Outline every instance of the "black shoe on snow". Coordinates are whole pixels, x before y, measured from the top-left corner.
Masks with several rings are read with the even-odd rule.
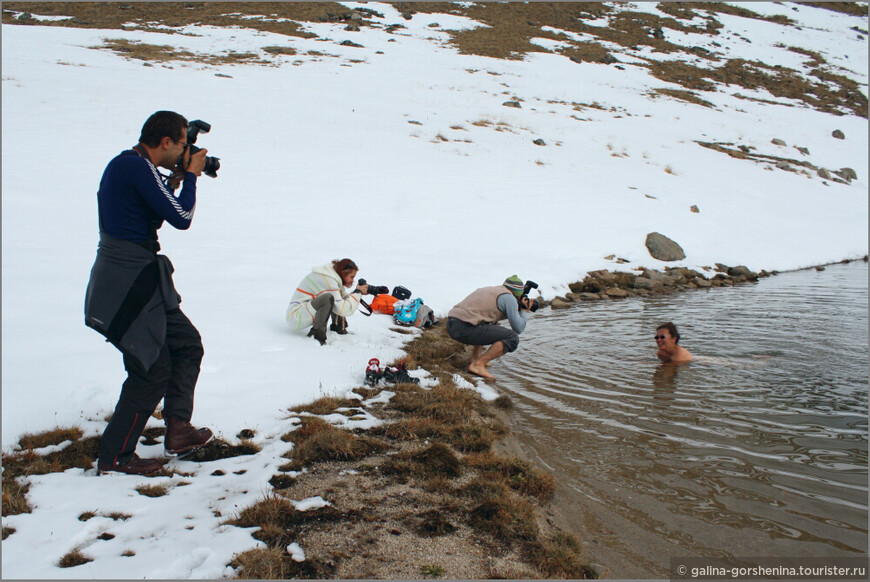
[[[383,377],[385,382],[394,384],[409,383],[419,384],[419,379],[410,376],[403,361],[400,367],[389,367],[384,370]]]

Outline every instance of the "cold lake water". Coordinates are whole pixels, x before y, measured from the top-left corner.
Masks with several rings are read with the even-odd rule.
[[[585,303],[562,311],[543,310],[532,316],[517,351],[491,366],[498,388],[514,401],[515,432],[529,455],[552,472],[557,480],[557,504],[582,538],[584,552],[610,578],[669,578],[670,557],[861,557],[868,552],[868,266],[863,260],[816,269],[784,273],[751,284],[643,298]],[[680,343],[696,357],[691,364],[675,368],[661,365],[656,358],[655,327],[673,320],[682,336]]]

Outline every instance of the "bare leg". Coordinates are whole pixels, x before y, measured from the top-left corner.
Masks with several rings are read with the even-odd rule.
[[[483,346],[477,345],[478,346],[473,346],[471,358],[469,364],[473,363],[479,359],[483,350]]]
[[[477,358],[472,359],[468,369],[472,373],[489,380],[495,380],[495,377],[490,374],[487,370],[487,364],[494,359],[504,354],[504,344],[500,341],[496,341],[481,355]]]

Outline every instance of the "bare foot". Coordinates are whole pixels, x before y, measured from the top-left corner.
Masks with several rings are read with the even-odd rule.
[[[495,380],[495,377],[489,374],[485,366],[473,362],[469,365],[468,369],[471,373],[482,377],[487,380]]]

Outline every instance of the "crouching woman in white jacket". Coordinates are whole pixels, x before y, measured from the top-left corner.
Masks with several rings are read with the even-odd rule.
[[[334,320],[352,315],[358,308],[362,295],[368,292],[368,285],[359,286],[351,292],[347,291],[353,286],[358,268],[352,259],[344,258],[313,269],[297,286],[286,311],[286,321],[291,328],[297,331],[302,331],[311,326],[308,337],[313,337],[323,346],[326,342],[326,330],[331,314]],[[332,328],[342,334],[343,327],[333,323]]]

